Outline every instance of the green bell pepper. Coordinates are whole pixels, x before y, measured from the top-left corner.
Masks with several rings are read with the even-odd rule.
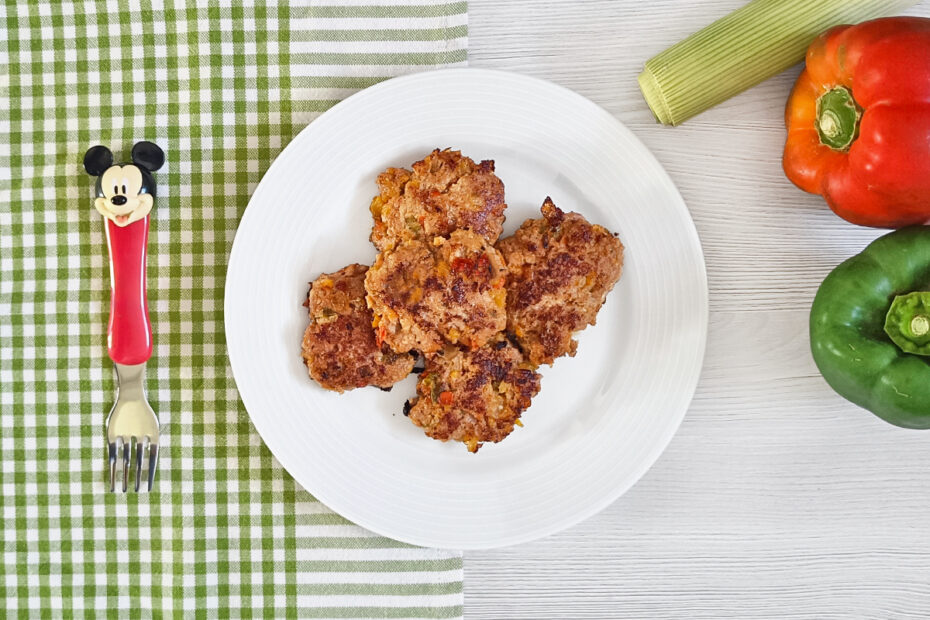
[[[864,251],[842,263],[826,277],[815,296],[810,315],[810,343],[815,363],[830,386],[842,396],[892,424],[907,428],[930,429],[930,226],[915,226],[894,231],[872,242]]]

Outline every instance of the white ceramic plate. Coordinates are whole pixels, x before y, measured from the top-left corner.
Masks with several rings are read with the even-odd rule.
[[[315,120],[288,145],[261,180],[241,221],[228,266],[225,303],[227,347],[238,389],[254,424],[271,451],[300,484],[337,513],[384,536],[420,545],[453,548],[487,548],[518,543],[554,533],[600,511],[633,485],[659,456],[680,424],[695,389],[702,362],[707,328],[707,286],[702,252],[692,220],[675,186],[649,151],[615,118],[582,96],[542,80],[489,70],[453,69],[396,78],[353,95]],[[354,262],[370,264],[377,254],[368,240],[371,224],[368,205],[376,191],[375,176],[387,166],[408,166],[435,147],[453,147],[476,160],[493,159],[506,188],[506,236],[528,217],[536,217],[547,194],[565,211],[574,210],[618,233],[626,247],[624,273],[593,325],[579,335],[578,354],[543,368],[542,390],[522,419],[525,425],[500,444],[486,444],[475,456],[458,443],[432,441],[402,415],[402,403],[414,393],[415,377],[409,377],[387,393],[368,387],[341,395],[325,391],[310,380],[298,352],[307,320],[303,303],[310,280]]]

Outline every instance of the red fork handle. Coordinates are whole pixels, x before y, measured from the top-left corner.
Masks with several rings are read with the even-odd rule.
[[[124,227],[117,226],[112,220],[106,219],[106,232],[110,262],[111,288],[111,300],[108,330],[108,352],[110,359],[119,364],[132,365],[143,363],[152,356],[152,332],[148,312],[146,289],[146,269],[147,241],[149,229],[149,215],[142,219]]]

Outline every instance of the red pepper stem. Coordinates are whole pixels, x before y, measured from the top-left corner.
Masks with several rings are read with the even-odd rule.
[[[859,123],[862,112],[849,89],[843,86],[837,86],[821,95],[817,100],[816,121],[817,129],[821,143],[835,150],[846,151],[858,136]]]

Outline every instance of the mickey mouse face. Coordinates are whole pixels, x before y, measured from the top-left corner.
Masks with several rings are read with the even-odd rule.
[[[132,149],[133,163],[112,165],[112,153],[104,146],[94,146],[85,153],[84,164],[86,170],[90,175],[99,176],[96,187],[97,197],[94,203],[96,210],[119,226],[124,227],[147,216],[151,210],[154,202],[155,182],[150,172],[160,168],[164,160],[164,154],[158,146],[148,142],[139,142]]]
[[[125,226],[146,216],[150,211],[153,205],[153,197],[144,190],[143,185],[142,175],[138,167],[134,165],[127,165],[123,166],[115,165],[106,170],[100,178],[100,183],[103,195],[95,199],[95,206],[101,214],[113,220],[117,225]]]

